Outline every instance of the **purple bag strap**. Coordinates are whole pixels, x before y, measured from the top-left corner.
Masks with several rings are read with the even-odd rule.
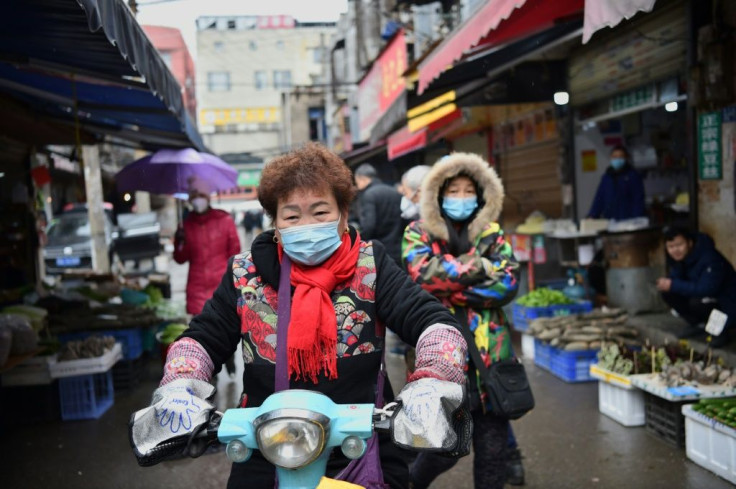
[[[289,389],[288,365],[287,360],[287,346],[288,328],[290,320],[291,304],[291,286],[290,282],[291,262],[288,256],[284,252],[282,259],[279,279],[277,317],[277,343],[276,347],[275,388],[276,392]]]

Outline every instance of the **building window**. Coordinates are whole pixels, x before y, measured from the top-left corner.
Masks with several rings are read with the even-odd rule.
[[[230,72],[207,72],[207,81],[208,91],[213,92],[226,91],[230,91],[231,87],[230,78]]]
[[[278,40],[276,43],[276,49],[279,50],[284,50],[284,48],[285,46],[283,41],[282,40]]]
[[[236,20],[232,19],[227,21],[227,29],[230,30],[235,30],[237,26],[236,25]]]
[[[257,49],[257,43],[255,40],[251,40],[250,42],[249,40],[249,49],[252,51],[256,51]]]
[[[266,71],[259,70],[254,72],[254,85],[256,90],[260,90],[265,89],[268,83]]]
[[[166,65],[171,71],[172,68],[172,59],[171,52],[163,51],[161,52],[160,53],[161,57]]]
[[[274,70],[273,74],[273,78],[274,88],[278,89],[283,88],[291,88],[291,70]]]
[[[224,43],[221,41],[218,41],[214,42],[214,50],[216,53],[220,53],[224,51]]]

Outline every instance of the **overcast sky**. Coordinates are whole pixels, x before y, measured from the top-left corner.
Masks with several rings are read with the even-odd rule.
[[[196,34],[195,21],[199,16],[216,15],[290,15],[299,21],[313,22],[318,21],[337,21],[341,13],[347,11],[347,0],[191,0],[138,0],[139,10],[137,18],[140,24],[175,27],[180,29],[193,57],[196,59]]]

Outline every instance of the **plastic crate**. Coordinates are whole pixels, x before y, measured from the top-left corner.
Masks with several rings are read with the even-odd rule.
[[[700,413],[693,410],[691,405],[684,405],[681,410],[685,418],[686,442],[686,454],[690,460],[736,485],[736,430]]]
[[[668,443],[669,444],[680,448],[685,446],[685,428],[684,417],[681,411],[684,404],[693,401],[670,401],[659,397],[649,393],[645,392],[645,411],[646,431]]]
[[[563,316],[586,313],[592,311],[593,307],[591,301],[582,301],[572,304],[556,305],[544,307],[527,307],[514,302],[512,309],[512,322],[513,328],[517,331],[524,332],[528,331],[530,322],[535,319],[545,317],[550,317]]]
[[[569,351],[554,348],[551,363],[551,373],[561,379],[567,382],[585,382],[598,380],[590,375],[590,365],[596,361],[598,350],[591,350]]]
[[[534,359],[535,355],[535,338],[528,334],[523,333],[521,336],[521,349],[522,357],[530,359]]]
[[[535,338],[534,341],[534,364],[548,371],[551,371],[552,358],[554,354],[554,347],[540,340]]]
[[[608,383],[604,381],[599,381],[599,411],[603,414],[611,418],[624,426],[632,427],[645,425],[645,415],[644,392],[633,387],[626,388],[621,386]]]
[[[127,329],[101,330],[77,332],[60,334],[59,339],[62,343],[68,341],[83,340],[90,336],[96,335],[101,336],[113,336],[117,342],[121,343],[122,349],[123,359],[128,360],[138,359],[143,354],[142,335],[142,328],[129,328]]]
[[[133,360],[121,360],[112,368],[113,382],[115,391],[123,391],[136,386],[140,383],[144,376],[146,364],[145,357]]]
[[[50,374],[50,369],[49,365],[52,360],[52,356],[37,356],[25,360],[0,376],[0,383],[3,387],[22,386],[45,385],[51,384],[54,381]]]
[[[63,378],[59,380],[60,404],[62,420],[72,420],[97,419],[109,409],[114,403],[114,390],[111,371],[102,373]]]
[[[106,352],[100,357],[63,361],[57,361],[56,357],[52,358],[49,364],[49,370],[51,378],[57,378],[72,377],[97,373],[103,373],[108,371],[112,368],[114,364],[120,360],[122,356],[120,343],[116,342],[112,349]]]

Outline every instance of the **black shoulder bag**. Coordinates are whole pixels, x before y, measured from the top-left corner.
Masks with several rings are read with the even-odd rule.
[[[469,376],[471,380],[475,379],[475,369],[479,372],[484,385],[488,394],[492,413],[500,417],[511,419],[518,419],[534,408],[535,403],[531,388],[529,384],[524,365],[516,358],[497,361],[491,363],[488,369],[481,357],[472,334],[467,323],[467,313],[465,309],[457,307],[455,312],[455,316],[461,327],[461,332],[466,340],[472,364],[469,368]]]

